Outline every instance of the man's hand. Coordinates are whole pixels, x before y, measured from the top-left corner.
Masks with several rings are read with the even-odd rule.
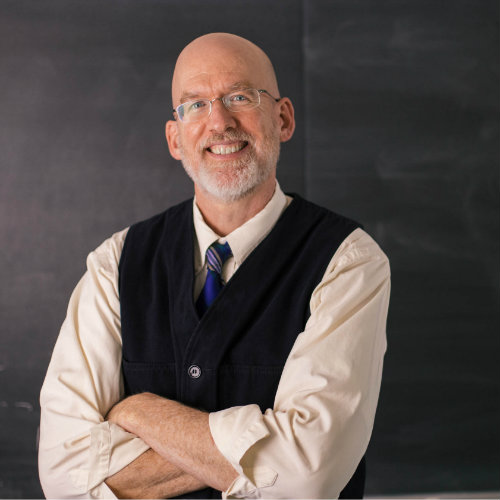
[[[221,491],[226,491],[238,475],[236,471],[216,447],[211,435],[209,425],[209,414],[183,405],[175,401],[169,400],[150,393],[143,393],[129,397],[114,406],[108,414],[107,419],[144,440],[155,452],[190,476],[196,478],[201,485],[205,484]]]
[[[150,449],[112,476],[108,477],[105,481],[107,485],[118,498],[172,498],[201,489],[207,486],[196,478],[186,473],[159,455],[154,450]]]

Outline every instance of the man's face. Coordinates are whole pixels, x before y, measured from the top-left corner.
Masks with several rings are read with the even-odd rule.
[[[185,170],[199,188],[219,199],[228,202],[242,198],[275,174],[280,148],[279,126],[275,114],[275,101],[267,95],[262,95],[260,107],[235,113],[226,109],[221,101],[213,101],[211,115],[195,123],[178,123],[180,156]],[[186,81],[183,87],[181,102],[198,98],[209,98],[220,97],[239,88],[261,88],[257,82],[250,80],[241,72],[224,72],[213,74],[202,73]]]
[[[295,126],[293,106],[288,98],[282,98],[277,102],[267,94],[262,94],[260,105],[249,110],[234,112],[228,111],[220,100],[213,101],[211,114],[195,122],[171,121],[167,122],[166,133],[170,151],[173,157],[182,161],[186,170],[195,182],[195,192],[201,195],[201,191],[223,202],[235,201],[251,193],[264,193],[274,188],[276,167],[281,143],[292,137]],[[172,85],[172,96],[174,108],[184,102],[202,98],[212,100],[244,88],[265,89],[277,98],[279,93],[275,75],[270,61],[260,49],[250,42],[234,35],[219,33],[214,33],[200,37],[189,44],[181,53],[176,64]]]

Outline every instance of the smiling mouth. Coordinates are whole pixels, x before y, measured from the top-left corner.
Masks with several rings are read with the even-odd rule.
[[[243,141],[238,143],[228,144],[216,144],[211,146],[206,149],[212,153],[218,155],[226,155],[238,152],[248,145],[249,142]]]

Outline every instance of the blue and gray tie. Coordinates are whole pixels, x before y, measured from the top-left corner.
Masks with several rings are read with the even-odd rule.
[[[197,300],[196,305],[197,310],[200,316],[202,316],[209,306],[213,302],[224,285],[221,275],[223,266],[226,261],[232,254],[230,247],[228,243],[222,244],[215,242],[206,250],[207,274],[205,284]]]

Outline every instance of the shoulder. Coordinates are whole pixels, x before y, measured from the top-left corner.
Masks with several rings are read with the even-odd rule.
[[[146,242],[151,242],[153,245],[157,243],[167,234],[172,235],[178,227],[182,226],[192,220],[192,208],[193,200],[189,199],[169,208],[166,210],[147,219],[132,224],[125,240],[124,250],[127,251],[128,247],[143,247]]]
[[[318,258],[326,265],[331,259],[334,254],[338,253],[339,249],[345,246],[345,241],[358,229],[363,226],[354,220],[311,202],[304,199],[297,195],[294,195],[293,200],[286,210],[287,218],[286,228],[303,234],[304,244],[315,249]]]
[[[87,259],[87,265],[93,268],[99,268],[105,271],[113,271],[118,266],[125,246],[129,244],[131,237],[140,243],[141,239],[147,235],[162,232],[165,224],[177,221],[185,214],[189,214],[192,209],[192,198],[172,207],[160,213],[141,221],[134,223],[130,226],[122,230],[115,233],[110,237],[104,241],[93,251],[89,255]]]
[[[350,234],[341,244],[333,259],[337,264],[348,265],[353,262],[376,261],[384,262],[388,264],[389,261],[387,256],[374,239],[363,229],[359,227]]]
[[[345,301],[367,299],[383,290],[389,291],[391,275],[389,259],[374,239],[361,228],[357,228],[344,239],[333,255],[320,282],[312,294],[310,306],[312,312],[322,303],[341,303]]]
[[[324,230],[328,231],[332,230],[343,232],[344,236],[335,253],[334,259],[346,261],[369,255],[384,260],[388,260],[386,256],[377,243],[364,229],[363,225],[355,220],[304,199],[298,195],[293,194],[293,202],[289,207],[295,206],[296,214],[300,217],[310,220],[316,220],[318,224],[322,224]]]
[[[87,269],[105,273],[114,273],[118,265],[129,228],[126,228],[115,233],[110,237],[104,241],[93,251],[87,256]]]
[[[329,262],[326,268],[322,283],[343,276],[348,272],[351,276],[357,274],[361,276],[366,272],[376,271],[379,278],[383,280],[390,277],[390,268],[388,258],[373,237],[368,234],[360,223],[350,218],[306,200],[297,195],[293,195],[294,199],[289,208],[295,204],[295,210],[297,217],[312,221],[312,225],[316,230],[312,232],[321,235],[316,240],[330,248]]]

